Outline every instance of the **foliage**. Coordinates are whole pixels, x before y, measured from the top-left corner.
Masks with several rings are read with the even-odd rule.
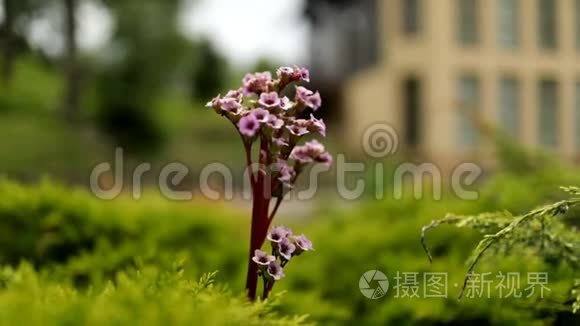
[[[541,151],[524,148],[502,130],[496,128],[482,121],[478,121],[479,129],[484,136],[492,142],[496,150],[496,156],[499,162],[500,170],[505,172],[509,172],[518,175],[524,175],[548,168],[550,166],[561,164],[545,152]]]
[[[55,111],[57,106],[56,104],[62,90],[62,80],[59,76],[55,74],[54,68],[47,65],[37,56],[25,56],[16,61],[11,83],[8,85],[2,85],[2,90],[0,93],[0,113],[4,114],[8,112],[30,113],[33,112],[40,115],[44,115]],[[34,83],[29,82],[34,79]]]
[[[225,88],[228,77],[229,70],[227,61],[212,45],[209,41],[204,39],[196,44],[195,49],[195,63],[191,70],[190,79],[191,98],[195,101],[201,103],[214,96]]]
[[[575,295],[575,298],[573,298],[573,302],[574,301],[572,305],[573,311],[574,313],[578,313],[580,310],[580,279],[576,279],[575,282],[573,290],[571,292],[574,297]]]
[[[234,324],[247,325],[304,325],[307,316],[281,317],[272,311],[279,302],[279,297],[274,300],[250,304],[243,297],[234,295],[225,287],[214,284],[216,273],[204,274],[197,283],[185,278],[182,270],[163,270],[150,266],[142,266],[116,274],[114,278],[101,287],[80,291],[69,284],[62,282],[56,282],[44,275],[36,273],[30,265],[24,264],[15,269],[6,267],[0,271],[2,288],[0,292],[0,324],[9,325],[77,325],[81,324],[102,325],[123,325],[127,324],[150,325],[168,324],[173,325],[230,325]]]
[[[117,18],[113,35],[113,41],[109,49],[110,54],[107,60],[101,60],[96,78],[98,100],[97,123],[112,139],[115,144],[123,147],[132,152],[145,153],[160,149],[164,140],[160,115],[155,109],[154,104],[168,87],[172,86],[177,72],[184,68],[184,63],[190,56],[190,44],[178,31],[178,27],[175,21],[178,14],[178,1],[149,1],[145,3],[130,1],[106,1],[113,15]]]
[[[449,215],[442,219],[433,221],[422,229],[421,242],[431,262],[432,257],[425,241],[425,235],[426,231],[444,224],[460,227],[472,228],[484,234],[483,238],[477,245],[468,261],[467,275],[464,280],[462,289],[459,294],[459,298],[461,298],[467,285],[470,275],[486,253],[493,250],[497,252],[507,252],[518,249],[532,248],[537,254],[542,255],[547,262],[566,263],[576,270],[580,267],[579,261],[580,257],[580,238],[577,230],[567,225],[564,219],[569,210],[580,204],[580,189],[576,187],[562,187],[564,191],[570,194],[571,198],[537,208],[525,214],[513,216],[508,212],[488,213],[472,216]],[[578,297],[576,297],[572,308],[575,313],[578,309]]]
[[[39,268],[49,268],[59,275],[69,276],[80,286],[97,283],[123,269],[142,262],[170,268],[177,256],[193,275],[202,272],[209,266],[220,270],[223,277],[229,280],[240,274],[244,250],[238,247],[227,248],[231,242],[243,241],[244,237],[238,232],[239,219],[225,218],[233,214],[202,206],[174,207],[168,212],[168,204],[162,200],[148,201],[148,205],[129,205],[130,199],[119,199],[112,203],[105,204],[88,196],[83,191],[74,191],[44,183],[35,189],[4,182],[0,186],[0,263],[17,264],[23,260],[29,261]]]
[[[56,114],[61,102],[62,80],[51,67],[37,57],[27,56],[18,58],[12,84],[0,90],[0,129],[6,141],[0,142],[0,172],[12,178],[29,182],[36,182],[46,175],[65,183],[84,184],[93,167],[104,161],[112,162],[113,148],[107,138],[101,137],[90,121],[103,118],[101,127],[107,126],[107,121],[127,121],[116,117],[124,115],[124,111],[103,110],[102,104],[109,103],[111,108],[126,101],[116,96],[122,90],[128,92],[131,87],[123,88],[124,81],[115,79],[116,73],[101,71],[97,73],[99,82],[87,84],[86,110],[87,120],[78,126],[66,123]],[[243,160],[242,152],[239,148],[239,140],[231,131],[231,127],[209,115],[200,113],[201,109],[192,110],[189,99],[178,94],[164,92],[156,95],[156,99],[146,103],[147,112],[143,113],[137,103],[141,103],[140,96],[133,94],[128,104],[134,110],[135,117],[152,128],[139,129],[134,126],[119,131],[119,139],[132,140],[137,133],[141,139],[148,139],[150,134],[154,142],[164,141],[162,155],[147,148],[140,152],[139,162],[132,162],[133,156],[125,155],[127,165],[140,163],[146,160],[155,169],[165,165],[167,156],[189,166],[192,172],[187,179],[197,183],[198,171],[215,160],[234,167]],[[145,175],[145,183],[158,182],[152,173]],[[125,153],[134,154],[134,148],[126,148]],[[108,88],[111,92],[98,90],[101,86]]]
[[[452,211],[461,216],[471,216],[479,232],[494,233],[509,223],[514,216],[524,215],[538,203],[566,200],[565,193],[553,188],[553,184],[580,183],[580,173],[568,168],[539,170],[528,174],[498,173],[479,188],[480,198],[476,201],[460,201],[445,195],[441,201],[427,199],[417,200],[410,197],[346,204],[325,200],[310,214],[316,219],[284,218],[279,222],[297,229],[307,230],[317,248],[316,254],[304,256],[298,269],[289,265],[288,276],[273,293],[273,297],[286,290],[280,305],[271,308],[281,316],[310,314],[309,321],[335,325],[351,325],[400,324],[404,325],[466,323],[508,325],[574,324],[579,321],[571,312],[570,279],[578,277],[576,270],[547,256],[538,256],[535,250],[509,250],[500,262],[487,254],[477,265],[489,272],[500,271],[521,272],[542,270],[550,272],[550,299],[545,301],[464,298],[459,302],[455,299],[458,290],[450,286],[448,299],[395,299],[392,286],[384,299],[368,300],[359,293],[358,280],[364,272],[375,268],[385,272],[391,281],[397,271],[448,272],[450,285],[464,281],[465,271],[462,263],[480,238],[479,233],[468,229],[455,230],[444,225],[428,233],[431,252],[438,258],[430,265],[418,240],[417,231],[434,217]],[[95,297],[86,296],[90,290],[100,293],[111,280],[114,285],[119,274],[127,275],[150,268],[166,271],[183,270],[184,279],[196,279],[208,270],[218,270],[217,282],[228,282],[235,297],[241,298],[249,221],[242,216],[237,202],[226,206],[196,200],[186,203],[168,202],[153,192],[145,192],[143,200],[137,202],[125,196],[109,202],[97,200],[81,189],[73,190],[48,182],[33,186],[24,186],[3,180],[0,186],[0,264],[17,268],[21,261],[30,261],[41,278],[55,287],[75,289],[88,305],[95,304]],[[500,213],[496,221],[507,220],[503,223],[484,225],[474,212],[506,210],[514,213]],[[162,296],[148,297],[146,309],[156,311],[171,294],[168,290]],[[571,207],[559,220],[569,226],[575,224],[578,208]],[[123,315],[129,302],[117,300],[110,303],[109,308]],[[76,310],[66,310],[61,317],[75,320]],[[0,307],[10,307],[8,299],[1,299]],[[50,304],[39,307],[34,308],[50,310]],[[23,301],[34,302],[29,295]],[[0,289],[0,299],[6,291]]]
[[[251,71],[261,72],[266,71],[275,71],[280,65],[274,62],[267,58],[260,58],[252,67]]]
[[[112,67],[100,73],[97,83],[97,92],[99,96],[99,101],[96,119],[99,127],[111,138],[113,143],[133,153],[149,152],[160,148],[163,140],[161,128],[155,115],[152,104],[156,94],[154,90],[145,85],[141,85],[139,81],[145,80],[142,74],[141,65],[130,61],[116,67]],[[134,94],[128,98],[127,94]]]

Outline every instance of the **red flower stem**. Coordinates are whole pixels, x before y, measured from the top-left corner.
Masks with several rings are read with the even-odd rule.
[[[264,277],[263,286],[262,300],[264,300],[266,299],[268,294],[267,289],[269,285],[270,282],[268,281],[266,277]]]
[[[269,221],[269,215],[270,203],[272,196],[272,190],[270,184],[271,177],[266,179],[264,174],[260,174],[260,182],[262,187],[261,192],[261,199],[264,206],[261,206],[261,210],[259,219],[260,221],[258,229],[254,230],[258,235],[259,243],[260,247],[262,246],[266,238]],[[260,152],[260,157],[264,161],[260,160],[260,164],[264,167],[270,164],[270,160],[269,155],[265,155],[262,157],[262,152],[269,153],[269,142],[262,135],[261,140]],[[269,184],[266,187],[266,181]],[[268,173],[265,170],[264,173]]]
[[[265,240],[269,228],[283,200],[283,198],[282,197],[278,197],[276,201],[275,205],[272,212],[271,212],[266,221],[265,226],[263,229],[264,240]]]
[[[247,167],[246,168],[250,181],[250,183],[253,189],[255,187],[256,179],[252,170],[252,164],[253,164],[251,156],[252,146],[251,142],[246,142],[244,139],[244,145],[246,153],[246,163]]]
[[[251,169],[253,163],[252,160],[251,155],[252,147],[252,143],[251,141],[247,141],[245,137],[241,133],[234,122],[232,120],[232,123],[234,127],[240,136],[246,153],[246,166],[247,164],[246,170],[247,170],[252,188],[253,188],[256,182],[256,180],[252,170]]]
[[[262,297],[262,300],[266,300],[268,297],[274,285],[275,281],[273,280],[269,281],[265,284]]]
[[[256,298],[256,294],[258,278],[258,266],[252,260],[253,255],[255,250],[261,248],[257,244],[256,234],[253,231],[256,227],[258,220],[257,216],[259,212],[259,206],[261,205],[259,200],[254,199],[253,206],[251,227],[250,248],[248,260],[248,269],[246,281],[246,289],[249,299],[253,302]]]
[[[265,183],[264,172],[258,171],[257,176],[253,185],[253,202],[251,228],[250,245],[250,250],[248,260],[248,271],[246,281],[246,290],[251,301],[255,301],[258,281],[258,270],[257,266],[252,260],[254,253],[254,251],[261,248],[267,234],[263,231],[264,227],[268,222],[268,216],[270,199],[270,195],[265,194]],[[268,151],[268,143],[262,138],[259,156],[261,158],[261,151]],[[248,155],[249,150],[246,146],[247,156],[251,157],[251,153]],[[262,162],[259,158],[260,165],[264,166],[266,162]]]
[[[253,194],[253,200],[251,224],[250,237],[250,243],[248,263],[248,270],[246,280],[246,289],[249,300],[254,301],[256,297],[257,284],[258,280],[258,269],[257,264],[253,263],[252,258],[256,249],[260,249],[256,246],[257,241],[256,236],[253,230],[256,228],[259,220],[260,209],[261,203],[259,194],[261,191],[258,182],[257,183],[251,169],[251,145],[245,143],[246,155],[248,165],[247,167],[252,188]]]

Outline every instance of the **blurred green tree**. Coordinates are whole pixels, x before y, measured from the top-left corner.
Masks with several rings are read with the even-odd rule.
[[[276,70],[280,65],[275,63],[269,59],[267,58],[260,58],[254,65],[251,71],[261,72],[266,71],[275,72]]]
[[[77,13],[79,0],[2,0],[2,6],[4,17],[0,30],[0,43],[2,47],[2,61],[0,71],[2,80],[7,84],[11,80],[15,60],[18,53],[19,44],[26,43],[24,32],[35,18],[36,14],[52,6],[62,10],[63,23],[62,30],[64,42],[63,65],[63,73],[66,81],[63,102],[63,114],[67,120],[75,120],[78,116],[82,88],[81,81],[80,66],[78,62],[78,48],[76,36],[78,27],[77,20]]]
[[[225,58],[218,52],[214,48],[208,40],[204,39],[199,42],[195,47],[195,63],[191,69],[190,86],[191,97],[194,102],[203,102],[215,96],[226,87],[229,71],[228,64]]]
[[[4,84],[8,84],[12,79],[14,63],[18,54],[28,47],[25,37],[21,33],[22,27],[29,23],[36,9],[38,9],[40,4],[39,0],[1,0],[0,4],[3,12],[3,19],[0,24],[0,47],[1,51],[0,68],[0,78]]]
[[[97,74],[98,111],[97,120],[101,128],[111,135],[116,145],[125,147],[130,152],[139,152],[155,150],[161,145],[163,132],[158,119],[159,113],[154,111],[155,103],[167,88],[178,81],[177,74],[184,66],[190,50],[190,43],[178,33],[177,17],[180,0],[154,0],[144,3],[127,0],[104,0],[105,4],[109,7],[116,21],[110,52],[110,59]]]
[[[2,8],[4,13],[4,17],[0,29],[0,39],[2,47],[2,61],[1,74],[2,80],[5,84],[11,79],[13,67],[13,60],[14,52],[13,48],[14,30],[14,0],[2,0]]]
[[[78,0],[63,0],[64,20],[64,39],[65,43],[64,56],[64,72],[66,83],[63,105],[64,116],[69,121],[73,121],[78,118],[81,95],[81,88],[82,90],[80,67],[78,61],[78,46],[76,37],[78,25],[77,18]]]

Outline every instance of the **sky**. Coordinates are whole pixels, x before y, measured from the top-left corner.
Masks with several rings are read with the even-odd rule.
[[[245,68],[265,57],[272,59],[277,63],[288,65],[305,63],[308,57],[308,25],[302,15],[302,8],[305,0],[191,0],[185,5],[179,18],[182,32],[189,38],[194,39],[204,36],[236,66]],[[81,48],[88,51],[99,49],[109,41],[114,22],[106,10],[90,2],[83,2],[79,9],[78,17],[79,25],[78,41]],[[58,31],[59,27],[54,25],[54,21],[62,21],[59,8],[54,7],[43,14],[44,19],[37,20],[28,32],[29,38],[34,45],[41,47],[49,54],[56,55],[62,51],[63,43]],[[3,14],[0,6],[0,21]]]
[[[278,60],[283,64],[291,64],[304,63],[308,55],[308,25],[302,16],[303,0],[197,0],[186,10],[181,18],[184,32],[193,37],[200,34],[208,36],[219,50],[226,55],[237,65],[249,65],[261,57],[267,56]]]

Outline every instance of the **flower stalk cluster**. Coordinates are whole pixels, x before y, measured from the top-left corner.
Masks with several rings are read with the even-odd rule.
[[[263,283],[263,293],[262,298],[266,299],[275,282],[280,280],[285,277],[284,268],[292,258],[300,255],[304,252],[314,250],[312,243],[305,235],[293,236],[290,229],[282,226],[277,226],[271,230],[267,237],[271,244],[272,250],[270,254],[259,249],[255,250],[252,260],[258,267],[258,275],[262,277]]]
[[[275,79],[270,72],[248,74],[243,78],[241,87],[227,92],[225,96],[217,96],[206,105],[231,122],[241,137],[246,156],[247,172],[252,187],[253,197],[250,248],[246,289],[251,300],[255,300],[259,272],[263,275],[254,259],[256,250],[261,248],[266,238],[268,230],[286,193],[293,188],[299,175],[307,165],[315,163],[331,165],[333,158],[319,141],[312,140],[300,145],[301,140],[308,134],[315,134],[326,137],[326,125],[322,119],[318,119],[312,114],[320,108],[322,103],[320,94],[297,84],[311,81],[308,69],[297,67],[280,67],[276,73]],[[292,246],[296,246],[296,241],[302,241],[295,238]],[[273,272],[277,271],[276,266],[272,266]],[[289,98],[287,93],[295,93]],[[296,84],[292,90],[291,84]]]

